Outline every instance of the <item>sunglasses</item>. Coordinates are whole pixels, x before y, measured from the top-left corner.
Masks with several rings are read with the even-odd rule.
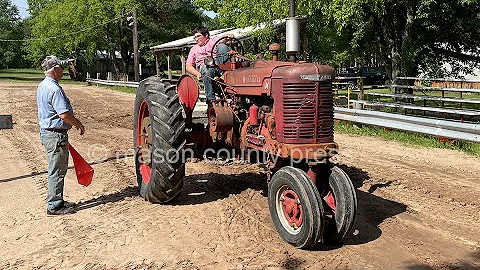
[[[196,35],[198,34],[194,35],[194,38],[195,40],[200,38],[204,36],[201,34]]]

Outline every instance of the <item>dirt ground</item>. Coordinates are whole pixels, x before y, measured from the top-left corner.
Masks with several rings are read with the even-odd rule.
[[[342,246],[322,246],[312,251],[298,250],[283,242],[275,231],[268,211],[265,176],[257,165],[224,164],[205,161],[188,164],[184,190],[176,201],[167,205],[152,205],[138,196],[132,156],[132,112],[134,95],[116,92],[93,86],[65,85],[64,89],[71,100],[76,113],[86,126],[86,134],[81,137],[75,129],[69,133],[71,144],[94,164],[95,172],[93,183],[86,188],[77,184],[73,168],[69,170],[66,178],[65,195],[67,200],[79,203],[78,213],[69,216],[47,217],[45,211],[46,181],[46,160],[39,140],[36,113],[36,84],[0,82],[0,114],[12,114],[15,124],[13,129],[0,131],[0,269],[476,269],[480,268],[480,159],[456,151],[407,147],[397,143],[369,137],[359,137],[336,134],[336,140],[340,146],[340,165],[351,177],[357,189],[359,208],[355,230]]]

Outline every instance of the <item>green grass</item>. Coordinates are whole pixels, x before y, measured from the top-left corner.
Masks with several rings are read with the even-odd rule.
[[[41,69],[35,69],[32,68],[28,69],[0,69],[0,80],[4,81],[17,82],[38,82],[42,81],[45,77],[44,71]],[[63,84],[85,85],[85,82],[75,81],[70,79],[68,72],[65,72],[61,82]]]
[[[98,85],[98,87],[114,91],[122,92],[131,94],[135,94],[136,92],[136,88],[132,87],[118,86],[112,86],[102,85]]]
[[[17,81],[27,81],[25,82],[34,81],[42,81],[45,76],[43,70],[39,69],[3,69],[1,70],[0,71],[0,80]]]
[[[384,128],[366,125],[358,126],[348,122],[341,121],[335,124],[335,132],[343,134],[350,134],[362,136],[370,136],[396,141],[409,146],[417,146],[431,148],[438,148],[458,150],[476,156],[480,156],[480,143],[458,141],[448,142],[443,142],[434,136],[425,135],[416,133],[384,129]]]
[[[44,71],[41,69],[2,69],[0,72],[0,81],[19,82],[29,82],[38,83],[45,78]],[[131,87],[113,86],[109,86],[99,85],[100,87],[111,90],[128,93],[135,93],[136,89]],[[62,84],[77,85],[87,85],[86,82],[79,81],[75,81],[71,79],[68,73],[64,73],[64,75],[60,83]]]

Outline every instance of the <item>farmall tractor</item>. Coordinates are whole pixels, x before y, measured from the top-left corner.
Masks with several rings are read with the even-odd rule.
[[[185,175],[185,163],[180,154],[186,147],[194,145],[195,151],[201,153],[207,149],[230,148],[242,152],[262,152],[265,158],[258,160],[265,164],[268,170],[268,203],[273,223],[280,236],[287,242],[298,248],[311,248],[319,243],[330,244],[341,242],[353,229],[357,206],[355,189],[347,174],[334,164],[338,146],[334,141],[334,110],[332,86],[335,71],[327,66],[310,63],[288,62],[278,61],[276,55],[279,49],[278,43],[272,45],[273,60],[249,61],[238,55],[232,55],[230,61],[216,66],[223,71],[223,76],[214,83],[217,101],[209,104],[202,121],[191,116],[199,96],[199,83],[192,77],[184,74],[176,83],[156,77],[151,77],[141,82],[136,95],[134,115],[134,141],[137,178],[141,196],[152,203],[167,203],[181,192]],[[289,20],[287,21],[287,49],[288,45]],[[215,65],[210,57],[207,64]]]

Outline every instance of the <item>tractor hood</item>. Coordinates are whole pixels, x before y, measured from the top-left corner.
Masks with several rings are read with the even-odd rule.
[[[257,96],[264,94],[272,95],[272,79],[276,80],[280,79],[284,82],[293,83],[308,83],[326,81],[331,81],[334,77],[334,70],[327,66],[309,63],[299,63],[275,61],[263,60],[255,62],[249,67],[224,72],[224,79],[225,83],[233,87],[228,87],[226,91],[234,94]]]

